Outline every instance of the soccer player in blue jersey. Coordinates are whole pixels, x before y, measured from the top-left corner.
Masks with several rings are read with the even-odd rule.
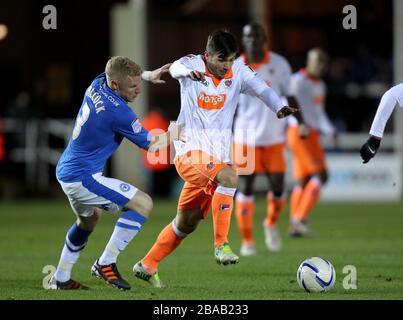
[[[142,79],[156,83],[165,83],[160,77],[169,70],[170,63],[156,70],[142,72],[141,68],[134,62],[127,58],[118,56],[110,59],[107,63],[105,72],[95,78],[85,93],[82,105],[78,114],[71,138],[57,165],[56,176],[68,198],[77,220],[68,231],[65,243],[56,272],[50,280],[49,289],[87,289],[87,287],[71,278],[71,271],[99,219],[102,209],[114,213],[122,209],[122,213],[116,224],[112,235],[102,255],[96,261],[91,269],[93,275],[120,289],[129,290],[131,285],[120,274],[116,266],[117,256],[130,242],[139,231],[149,216],[153,206],[152,198],[129,183],[104,176],[102,172],[106,163],[125,137],[138,146],[151,152],[155,152],[171,143],[179,134],[180,128],[172,123],[167,132],[152,138],[146,129],[144,129],[136,115],[128,105],[128,102],[133,102],[140,93],[140,84]]]

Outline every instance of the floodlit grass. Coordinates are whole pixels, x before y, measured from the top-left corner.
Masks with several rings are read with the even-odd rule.
[[[152,216],[138,235],[120,256],[118,262],[120,272],[132,284],[132,290],[123,293],[90,276],[90,267],[102,252],[112,232],[114,223],[118,216],[106,213],[93,233],[73,272],[73,278],[91,287],[90,291],[45,291],[41,284],[45,275],[42,271],[45,265],[57,265],[66,232],[75,219],[67,201],[0,203],[0,299],[104,299],[163,300],[188,299],[203,300],[250,299],[254,300],[325,299],[403,299],[403,203],[379,204],[318,204],[311,216],[310,225],[313,231],[312,238],[292,239],[286,235],[288,216],[287,209],[279,221],[279,228],[283,237],[283,251],[275,254],[267,251],[264,244],[262,221],[266,210],[263,198],[257,202],[254,233],[257,243],[258,255],[254,257],[241,257],[239,265],[221,266],[216,264],[213,255],[213,231],[211,218],[201,222],[196,232],[190,235],[175,252],[160,264],[159,273],[167,288],[155,289],[133,276],[131,271],[133,264],[143,257],[152,245],[160,230],[171,221],[175,214],[176,202],[156,199]],[[326,257],[334,265],[337,275],[335,287],[327,294],[308,294],[298,287],[296,280],[296,271],[301,261],[312,256]],[[358,273],[358,290],[347,290],[343,289],[344,265],[355,265]],[[241,244],[235,219],[233,215],[230,237],[232,248],[237,252]]]

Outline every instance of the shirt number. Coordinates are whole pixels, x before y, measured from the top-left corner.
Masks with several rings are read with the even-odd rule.
[[[78,138],[81,132],[81,129],[88,119],[90,114],[90,109],[86,102],[82,108],[81,114],[78,115],[75,126],[73,130],[72,139],[75,140]]]

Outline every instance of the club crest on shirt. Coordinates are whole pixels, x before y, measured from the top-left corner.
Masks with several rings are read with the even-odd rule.
[[[225,86],[229,88],[230,86],[231,88],[232,82],[233,84],[232,80],[228,79],[230,80],[227,80],[224,82]]]
[[[120,186],[121,191],[126,192],[130,190],[130,186],[129,185],[125,183],[121,183]]]

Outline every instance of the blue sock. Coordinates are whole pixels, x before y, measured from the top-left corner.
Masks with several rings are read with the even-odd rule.
[[[68,249],[72,252],[77,252],[82,250],[85,246],[87,242],[88,238],[92,231],[85,230],[81,228],[80,228],[75,222],[69,230],[66,237],[66,245]]]
[[[65,243],[63,248],[58,266],[56,271],[55,276],[58,281],[63,282],[68,281],[71,277],[71,271],[74,265],[77,261],[81,252],[84,248],[87,242],[89,236],[91,232],[78,227],[76,223],[74,223],[67,233]]]

